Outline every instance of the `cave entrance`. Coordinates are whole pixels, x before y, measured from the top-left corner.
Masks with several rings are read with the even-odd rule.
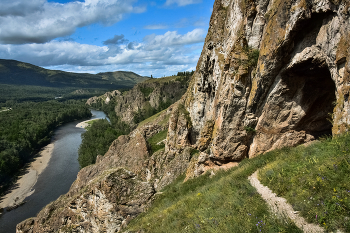
[[[332,135],[332,114],[336,98],[335,94],[336,90],[335,84],[331,77],[328,67],[324,61],[316,61],[311,58],[310,59],[293,66],[292,68],[285,71],[282,80],[286,84],[289,94],[289,98],[302,108],[305,114],[295,122],[293,129],[299,131],[303,130],[307,133],[313,135],[316,139],[323,135]]]

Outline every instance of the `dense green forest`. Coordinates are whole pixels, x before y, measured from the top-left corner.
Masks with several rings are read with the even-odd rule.
[[[54,129],[61,124],[75,120],[91,117],[91,113],[82,100],[70,100],[63,102],[53,101],[42,102],[36,103],[37,102],[14,103],[11,106],[11,110],[0,112],[0,192],[2,193],[12,179],[19,171],[32,157],[39,149],[49,143]]]
[[[104,155],[107,151],[109,147],[114,140],[121,135],[126,135],[130,133],[130,126],[122,121],[120,119],[115,113],[114,109],[115,103],[111,102],[107,105],[107,104],[102,105],[99,109],[105,112],[109,118],[111,122],[105,119],[95,120],[90,127],[87,128],[87,131],[82,134],[82,142],[79,149],[79,156],[78,160],[81,168],[85,167],[96,162],[97,155]]]
[[[61,101],[72,99],[82,99],[89,98],[96,95],[101,95],[105,93],[108,89],[91,88],[89,89],[77,89],[73,87],[67,87],[63,88],[51,87],[36,86],[30,85],[14,85],[0,84],[0,107],[5,106],[10,107],[13,103],[30,101],[35,102],[39,102],[51,100],[55,99]]]
[[[115,109],[116,103],[112,101],[107,104],[101,102],[90,104],[93,108],[104,111],[112,122],[105,120],[96,120],[87,131],[82,134],[82,143],[79,149],[79,163],[81,168],[82,168],[95,163],[97,155],[104,155],[113,141],[121,135],[127,135],[132,130],[129,125],[123,122],[115,113]],[[169,107],[174,102],[168,101],[165,102],[161,101],[158,107],[147,106],[134,113],[134,122],[137,124],[159,112]],[[169,82],[175,82],[173,81],[181,82],[181,85],[188,86],[190,79],[194,72],[180,72],[177,74],[178,78]],[[154,90],[150,88],[143,88],[142,91],[146,97]],[[145,82],[157,82],[157,79],[150,79]],[[153,149],[152,144],[148,145]]]

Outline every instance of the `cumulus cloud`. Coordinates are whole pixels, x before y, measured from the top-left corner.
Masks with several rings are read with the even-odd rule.
[[[168,6],[173,4],[177,4],[179,6],[185,6],[187,5],[200,3],[203,1],[201,0],[166,0],[166,1],[165,5]]]
[[[4,57],[31,63],[41,66],[54,69],[62,69],[67,71],[82,72],[89,72],[93,73],[117,70],[130,70],[145,75],[150,75],[153,71],[153,75],[160,74],[172,74],[178,71],[186,70],[196,65],[203,45],[204,37],[203,30],[197,29],[182,35],[175,31],[166,33],[162,35],[152,35],[146,36],[142,42],[120,43],[121,39],[127,41],[123,35],[115,35],[106,46],[100,46],[84,44],[80,44],[74,41],[52,41],[41,44],[23,44],[19,45],[9,44],[0,44],[0,57]]]
[[[125,43],[129,42],[127,41],[129,40],[125,39],[123,34],[119,35],[115,35],[114,37],[103,42],[104,45],[117,45]]]
[[[184,35],[180,35],[175,31],[169,31],[167,32],[163,35],[156,35],[154,34],[146,36],[144,39],[147,43],[145,47],[147,51],[148,50],[153,50],[158,49],[164,47],[181,45],[192,44],[203,42],[204,42],[205,38],[205,33],[203,29],[194,29],[194,30]]]
[[[143,28],[146,29],[154,30],[163,29],[167,29],[168,27],[167,25],[163,24],[155,24],[151,25],[147,25]]]
[[[11,0],[2,0],[1,3],[0,13],[0,17],[9,16],[24,16],[31,13],[36,12],[41,9],[46,0],[33,0],[29,1]]]
[[[135,43],[134,42],[130,42],[127,46],[128,49],[131,50],[135,49]]]
[[[111,25],[121,20],[126,13],[139,13],[145,11],[145,7],[134,7],[135,0],[122,1],[120,0],[87,0],[83,2],[76,1],[63,4],[51,2],[44,0],[2,0],[0,11],[0,43],[7,44],[38,43],[44,43],[58,37],[63,37],[72,34],[78,27],[82,27],[94,23],[100,23],[104,25]]]
[[[108,47],[104,46],[103,47],[91,45],[84,44],[80,44],[76,42],[68,41],[52,41],[47,43],[41,44],[33,44],[11,45],[10,44],[4,45],[0,45],[0,57],[5,57],[8,59],[13,59],[31,63],[41,66],[48,66],[66,64],[86,66],[95,65],[103,65],[103,61],[98,61],[100,55],[108,52]]]

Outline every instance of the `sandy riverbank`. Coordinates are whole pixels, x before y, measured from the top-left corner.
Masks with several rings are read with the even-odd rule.
[[[8,194],[1,198],[0,203],[0,209],[2,208],[11,207],[19,204],[27,197],[34,193],[33,187],[37,181],[38,177],[44,170],[47,166],[52,155],[52,152],[54,148],[54,144],[52,143],[43,148],[33,160],[29,168],[25,172],[25,174],[20,177],[15,185],[10,190]]]
[[[103,118],[96,118],[98,119],[89,120],[81,122],[76,125],[76,127],[81,128],[85,128],[89,125],[88,122],[101,119]]]

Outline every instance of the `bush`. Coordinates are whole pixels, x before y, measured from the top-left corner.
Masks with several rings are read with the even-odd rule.
[[[260,53],[258,49],[255,49],[251,47],[246,47],[246,49],[245,49],[248,56],[248,59],[247,64],[249,68],[256,68],[258,63],[259,56],[259,52]]]

